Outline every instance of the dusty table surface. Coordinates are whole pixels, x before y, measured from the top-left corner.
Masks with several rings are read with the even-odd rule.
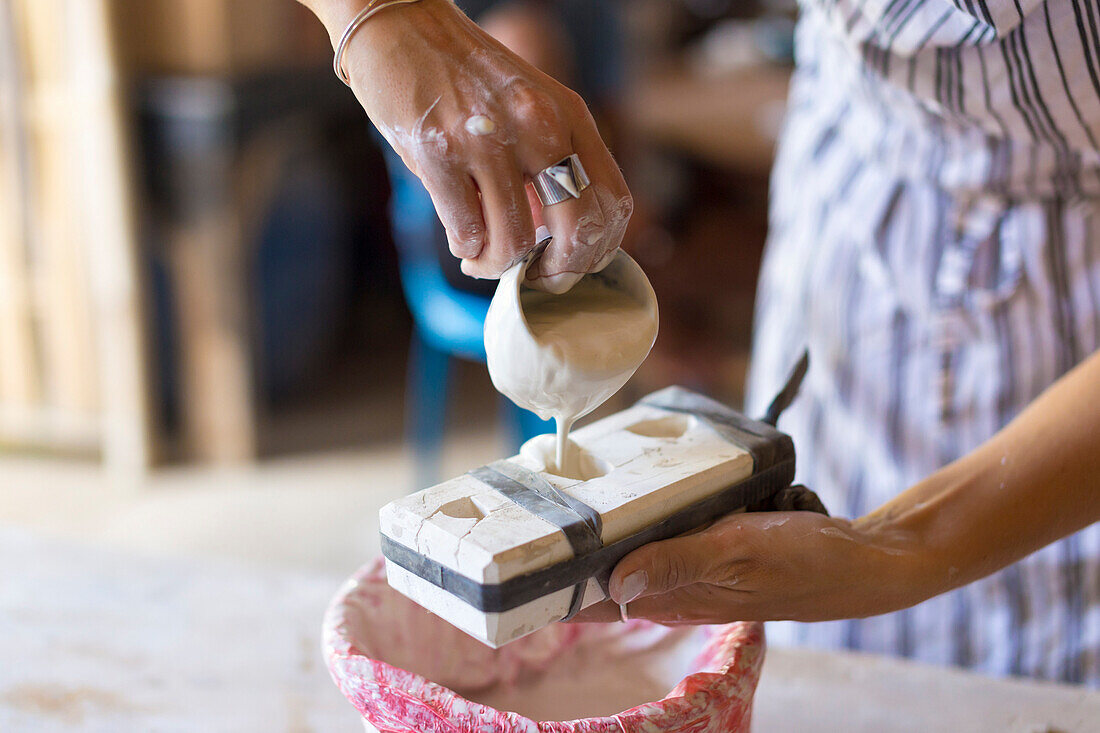
[[[768,651],[754,707],[754,731],[767,733],[775,731],[869,733],[929,733],[937,731],[960,733],[1094,733],[1100,731],[1100,693],[1076,687],[1019,680],[997,680],[960,671],[878,656],[772,648]]]
[[[134,731],[228,733],[354,733],[362,729],[357,715],[329,680],[320,653],[320,621],[325,607],[343,579],[212,560],[155,558],[51,539],[0,525],[0,731],[110,733]],[[914,731],[1068,733],[1100,731],[1100,693],[1052,685],[991,680],[974,675],[877,657],[772,648],[768,653],[755,713],[756,733],[833,731],[886,733]]]
[[[330,680],[320,652],[320,621],[325,607],[343,579],[277,571],[241,563],[144,557],[40,537],[31,533],[0,527],[0,731],[39,733],[220,732],[308,733],[362,730],[357,715]]]

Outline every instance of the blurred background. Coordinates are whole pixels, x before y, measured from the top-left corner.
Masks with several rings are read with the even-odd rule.
[[[479,344],[487,289],[458,275],[425,194],[381,142],[350,92],[332,75],[330,43],[320,24],[294,0],[0,0],[0,537],[20,535],[0,547],[0,564],[13,561],[36,588],[49,580],[33,557],[91,543],[113,553],[87,573],[153,554],[232,562],[334,582],[377,553],[373,516],[388,499],[515,452],[521,439],[544,428],[503,402],[490,385]],[[625,245],[648,271],[660,300],[662,330],[652,356],[604,414],[675,382],[739,405],[748,359],[755,281],[766,231],[767,176],[783,111],[791,54],[794,11],[792,0],[469,0],[465,8],[498,37],[586,95],[635,195],[638,208]],[[302,602],[307,630],[317,601],[315,590]]]
[[[492,391],[482,364],[422,306],[428,294],[408,262],[437,266],[445,277],[428,284],[447,295],[490,295],[492,283],[458,282],[426,199],[376,135],[351,94],[330,74],[331,50],[320,23],[292,0],[114,0],[103,2],[4,0],[0,17],[0,202],[0,439],[4,452],[97,462],[124,473],[182,464],[237,464],[330,451],[388,447],[398,451],[416,432],[419,411],[446,418],[446,441],[497,433],[508,444],[509,414]],[[471,0],[466,5],[501,36],[526,50],[525,15],[560,20],[561,42],[572,65],[558,75],[587,95],[639,201],[627,245],[651,275],[662,306],[662,328],[655,352],[618,403],[671,383],[683,384],[739,404],[747,359],[755,278],[766,228],[766,177],[782,112],[791,42],[791,8],[711,0],[573,3]],[[445,370],[420,351],[451,352]],[[459,296],[451,311],[473,308]]]

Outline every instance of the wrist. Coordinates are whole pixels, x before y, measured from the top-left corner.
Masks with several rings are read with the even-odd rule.
[[[962,463],[956,463],[932,474],[886,504],[853,522],[853,526],[866,536],[870,544],[884,554],[885,571],[895,579],[894,590],[903,607],[911,606],[969,582],[982,574],[979,569],[984,553],[982,546],[973,542],[973,522],[980,521],[981,513],[976,514],[971,499],[982,494],[982,487],[987,477],[980,472],[975,473]]]
[[[414,26],[441,17],[441,14],[458,12],[453,0],[418,0],[420,1],[383,9],[355,32],[364,35],[382,36],[407,29],[410,23]],[[334,49],[348,26],[361,11],[370,4],[370,0],[300,0],[313,11],[325,27]]]
[[[895,611],[910,607],[930,598],[947,589],[937,587],[931,582],[937,574],[933,569],[938,563],[939,558],[930,557],[927,546],[921,539],[919,532],[894,518],[884,517],[872,513],[853,521],[851,527],[858,537],[861,549],[858,573],[865,578],[872,578],[876,589],[878,607],[874,614]]]

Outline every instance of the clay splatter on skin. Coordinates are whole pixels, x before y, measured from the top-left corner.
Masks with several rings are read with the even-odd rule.
[[[821,534],[826,536],[844,540],[851,542],[856,542],[855,538],[846,532],[836,527],[826,527],[819,530]]]
[[[764,521],[761,525],[761,529],[766,530],[781,527],[787,524],[790,519],[786,517],[778,519]]]
[[[473,115],[465,122],[465,128],[471,135],[480,136],[490,135],[496,132],[498,128],[495,122],[487,116],[481,115]]]
[[[449,146],[445,134],[439,128],[427,126],[427,120],[442,98],[438,96],[419,118],[411,130],[407,131],[399,126],[390,127],[380,122],[375,123],[377,128],[394,150],[400,154],[404,162],[415,175],[422,176],[425,168],[447,158]]]
[[[848,532],[839,527],[826,527],[818,530],[822,535],[858,544],[869,544],[862,541]],[[872,546],[879,551],[889,555],[898,556],[904,556],[910,554],[908,551],[879,544]]]

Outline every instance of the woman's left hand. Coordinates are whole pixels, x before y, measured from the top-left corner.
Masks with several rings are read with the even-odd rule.
[[[578,622],[621,620],[620,604],[624,604],[627,618],[645,618],[666,625],[726,623],[736,621],[796,620],[813,621],[870,616],[903,608],[921,600],[908,572],[917,557],[912,539],[895,533],[885,537],[874,531],[857,529],[851,522],[808,512],[731,514],[700,532],[646,545],[626,556],[615,568],[610,583],[611,600],[587,608],[573,619]]]
[[[1080,408],[1100,401],[1100,350],[1054,384],[1000,432],[977,449],[936,472],[864,517],[851,521],[805,512],[736,514],[725,517],[701,532],[643,546],[619,561],[609,584],[613,601],[597,604],[575,617],[580,621],[608,621],[621,619],[618,603],[627,602],[626,615],[669,624],[723,623],[741,620],[780,620],[817,621],[871,616],[904,608],[986,576],[1055,541],[1100,520],[1100,453],[1095,450],[1100,424],[1100,411]]]

